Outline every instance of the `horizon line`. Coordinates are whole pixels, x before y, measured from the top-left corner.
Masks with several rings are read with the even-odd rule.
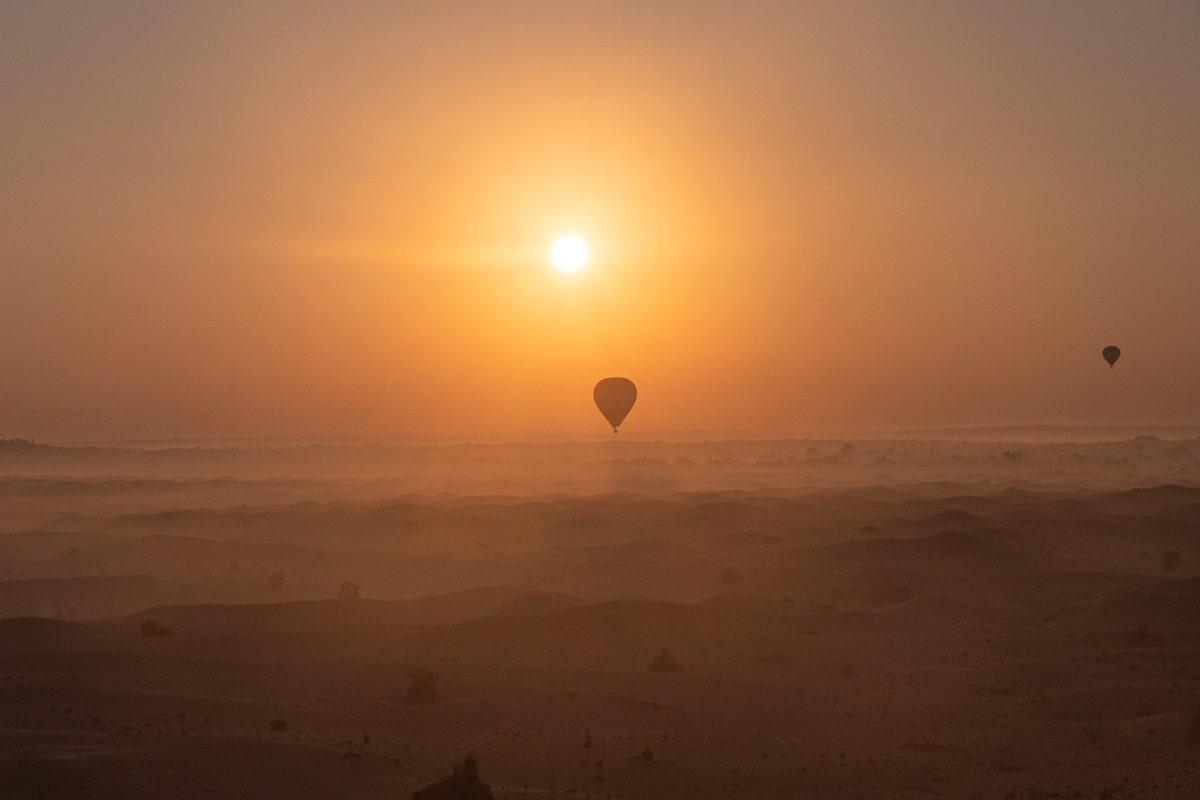
[[[647,442],[662,441],[810,440],[815,441],[846,440],[870,441],[901,438],[965,436],[973,440],[982,435],[999,435],[1005,438],[1053,433],[1126,435],[1130,438],[1159,433],[1185,434],[1181,438],[1200,437],[1200,424],[1106,424],[1020,423],[929,427],[875,428],[834,427],[795,431],[773,428],[739,429],[659,429],[628,432],[621,440],[608,433],[607,440]],[[26,441],[36,444],[65,448],[78,447],[148,448],[159,449],[194,447],[302,446],[309,445],[356,446],[386,444],[516,444],[529,442],[552,443],[592,443],[606,440],[606,436],[559,433],[504,433],[489,434],[447,433],[443,434],[392,434],[345,436],[331,435],[170,437],[40,440],[35,438],[5,437],[2,441]]]

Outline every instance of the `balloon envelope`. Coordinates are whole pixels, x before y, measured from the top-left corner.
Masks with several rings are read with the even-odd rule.
[[[1102,350],[1102,355],[1106,362],[1112,367],[1119,358],[1121,354],[1119,347],[1113,346],[1107,346]]]
[[[594,387],[593,394],[596,405],[612,427],[615,433],[635,403],[637,393],[635,385],[630,380],[620,377],[611,377],[600,380]]]

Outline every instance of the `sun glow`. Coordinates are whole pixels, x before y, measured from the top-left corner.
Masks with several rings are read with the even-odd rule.
[[[553,242],[550,248],[550,259],[553,265],[561,272],[576,272],[582,269],[587,263],[589,259],[589,248],[586,242],[579,236],[572,234],[567,234],[559,237]]]

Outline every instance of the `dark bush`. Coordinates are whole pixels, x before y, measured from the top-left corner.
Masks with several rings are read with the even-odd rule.
[[[477,761],[468,754],[461,765],[455,765],[451,774],[441,778],[436,782],[414,792],[412,796],[413,800],[495,800],[490,788],[479,779]]]
[[[269,731],[274,732],[282,732],[286,730],[286,721],[279,719],[274,719],[269,724]]]

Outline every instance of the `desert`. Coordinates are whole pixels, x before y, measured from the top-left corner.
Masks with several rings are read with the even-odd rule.
[[[1200,3],[958,0],[349,0],[0,0],[0,800],[1195,800],[1200,791]]]
[[[927,440],[591,441],[529,444],[359,445],[106,451],[7,443],[0,559],[0,783],[5,798],[130,797],[408,797],[471,756],[496,798],[873,797],[1191,797],[1200,767],[1200,484],[1200,440],[1141,436],[1124,440],[1048,443]],[[126,472],[137,460],[149,466],[141,477]]]

